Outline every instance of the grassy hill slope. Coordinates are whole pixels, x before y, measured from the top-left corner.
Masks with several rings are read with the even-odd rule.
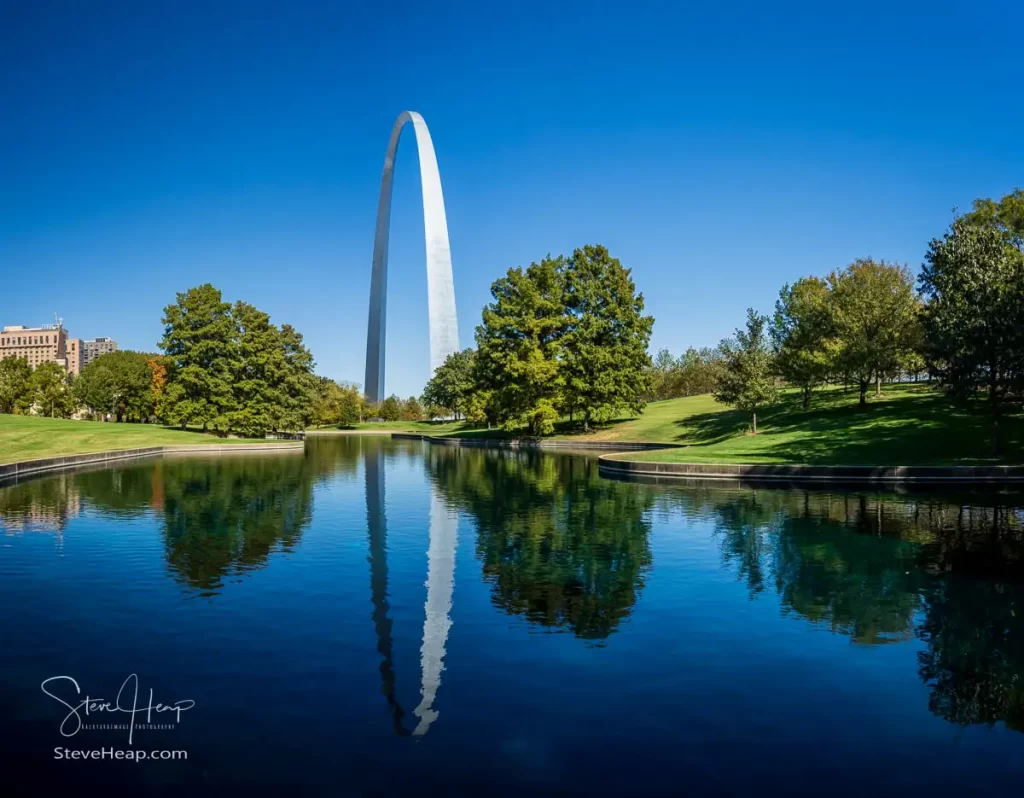
[[[651,403],[641,416],[614,421],[587,435],[573,431],[563,422],[556,437],[564,439],[682,443],[687,448],[640,454],[637,458],[686,462],[913,465],[1024,463],[1024,419],[1019,414],[1003,419],[1003,457],[992,458],[990,430],[984,402],[976,402],[966,407],[956,407],[945,396],[926,384],[885,386],[881,397],[870,396],[866,408],[858,408],[856,392],[836,389],[816,393],[809,409],[803,410],[796,392],[784,392],[782,402],[758,414],[758,435],[749,435],[750,416],[718,404],[709,394]],[[502,437],[502,432],[466,428],[454,423],[395,423],[387,425],[390,430],[465,437]]]
[[[241,439],[226,439],[191,431],[185,431],[153,425],[76,421],[0,414],[0,464],[57,456],[167,445],[222,444],[248,442]]]

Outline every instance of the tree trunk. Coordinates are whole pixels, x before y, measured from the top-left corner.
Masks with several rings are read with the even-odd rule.
[[[876,397],[879,397],[881,394],[880,387],[881,375],[877,372],[875,376],[876,390]]]
[[[999,456],[1001,452],[1000,439],[1000,412],[998,392],[998,374],[995,369],[990,369],[990,394],[989,398],[992,421],[992,452],[993,456]]]
[[[861,406],[866,406],[866,396],[869,382],[866,380],[861,380],[859,384],[860,389],[859,404]]]
[[[809,407],[811,396],[811,387],[809,386],[805,386],[803,394],[803,409],[808,409]]]
[[[752,413],[752,424],[753,434],[757,435],[757,418],[756,411]]]

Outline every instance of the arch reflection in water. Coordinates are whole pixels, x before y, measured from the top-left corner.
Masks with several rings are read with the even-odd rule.
[[[373,441],[362,447],[365,473],[372,614],[381,662],[380,669],[382,689],[391,712],[395,733],[404,736],[423,736],[439,715],[434,705],[441,682],[448,635],[451,625],[450,613],[454,586],[455,557],[458,534],[458,516],[444,505],[432,487],[429,531],[427,591],[420,659],[420,701],[414,712],[418,722],[411,732],[406,727],[404,710],[397,697],[392,631],[393,627],[388,599],[387,530],[384,454],[379,442]]]

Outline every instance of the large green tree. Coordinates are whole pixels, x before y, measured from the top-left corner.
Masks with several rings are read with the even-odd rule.
[[[0,413],[15,413],[24,414],[29,410],[32,400],[31,378],[32,370],[26,358],[9,357],[0,360]]]
[[[1000,453],[999,427],[1005,401],[1009,395],[1019,391],[1024,377],[1024,254],[993,224],[973,224],[965,216],[956,220],[944,237],[931,242],[919,280],[922,291],[928,300],[924,316],[926,351],[933,370],[947,389],[956,396],[968,397],[983,391],[987,393],[991,418],[993,453]]]
[[[907,352],[911,350],[917,337],[921,306],[914,290],[913,278],[907,268],[882,261],[860,259],[841,271],[833,272],[828,278],[835,339],[835,361],[837,370],[851,379],[859,386],[861,406],[865,404],[868,387],[873,380],[878,388],[882,375],[897,373]]]
[[[385,421],[397,421],[401,419],[402,413],[402,401],[396,395],[392,394],[381,402],[377,410],[378,417]]]
[[[559,367],[562,339],[567,321],[561,272],[564,259],[548,257],[527,267],[510,269],[506,275],[493,283],[491,291],[494,301],[485,307],[481,325],[476,329],[478,382],[481,388],[490,392],[490,403],[504,427],[511,430],[524,426],[533,435],[550,434],[558,417],[564,379]]]
[[[283,405],[279,429],[300,430],[309,425],[312,419],[312,402],[315,391],[315,378],[313,372],[315,362],[312,354],[306,346],[302,335],[289,324],[282,324],[279,333],[279,339],[284,352],[285,368],[282,385]]]
[[[269,431],[285,427],[285,377],[287,369],[284,350],[278,329],[270,323],[270,316],[247,303],[239,301],[235,304],[232,314],[238,329],[237,356],[233,361],[235,368],[232,384],[234,395],[233,408],[228,415],[231,429],[247,436],[263,436]]]
[[[55,362],[45,362],[34,368],[30,382],[32,401],[40,415],[58,418],[64,418],[70,415],[74,409],[75,403],[68,381],[68,376],[63,367]]]
[[[650,392],[651,361],[646,351],[654,319],[643,314],[644,303],[627,269],[602,246],[586,246],[573,252],[569,258],[549,256],[524,268],[513,268],[491,286],[493,302],[486,306],[476,336],[475,385],[469,399],[462,397],[476,421],[499,422],[506,430],[526,429],[531,435],[550,435],[559,416],[566,413],[587,427],[593,422],[608,419],[619,409],[641,412]]]
[[[232,382],[238,371],[237,359],[236,330],[229,303],[223,301],[220,290],[208,283],[178,294],[176,302],[165,307],[163,321],[165,331],[160,346],[165,355],[168,382],[163,397],[161,413],[169,423],[184,426],[191,424],[226,432],[230,426],[232,412],[236,407]]]
[[[776,303],[771,329],[771,335],[775,350],[775,361],[779,374],[790,384],[800,389],[804,408],[809,407],[812,391],[825,381],[833,367],[834,351],[834,334],[828,284],[818,277],[806,277],[783,287]]]
[[[99,356],[84,368],[73,384],[73,392],[79,404],[85,405],[93,414],[111,412],[118,422],[125,419],[145,421],[154,413],[155,403],[152,387],[152,372],[148,364],[155,356],[128,350],[120,350]]]
[[[724,357],[724,370],[718,388],[714,394],[717,401],[752,414],[752,433],[757,434],[757,410],[776,402],[778,390],[775,382],[773,357],[769,346],[766,328],[768,318],[748,308],[746,329],[736,329],[735,338],[722,341],[720,348]]]
[[[468,348],[462,351],[450,354],[441,366],[437,368],[425,387],[422,397],[422,404],[437,407],[449,411],[456,419],[465,414],[466,405],[476,386],[474,371],[476,356],[474,349]]]
[[[629,270],[604,247],[588,245],[574,251],[561,268],[566,322],[562,333],[560,365],[564,409],[570,414],[581,418],[585,432],[593,421],[607,421],[619,410],[624,408],[634,413],[642,412],[649,387],[648,376],[651,363],[647,350],[654,321],[653,317],[644,315],[644,297],[637,292]]]

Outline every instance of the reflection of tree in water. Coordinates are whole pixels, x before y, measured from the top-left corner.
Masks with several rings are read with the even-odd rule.
[[[580,638],[600,640],[608,636],[631,611],[651,562],[649,545],[651,497],[648,490],[599,478],[594,460],[529,453],[433,446],[426,451],[429,473],[447,502],[472,515],[477,523],[477,554],[483,564],[484,579],[491,585],[493,604],[512,614],[519,614],[540,625],[569,628]]]
[[[312,492],[316,483],[334,475],[355,477],[358,458],[357,442],[323,442],[309,441],[305,453],[265,453],[195,457],[171,457],[95,470],[62,474],[0,489],[0,513],[7,529],[8,517],[60,519],[77,512],[77,501],[93,512],[120,517],[137,517],[152,513],[161,521],[167,562],[172,573],[188,585],[203,591],[217,592],[226,577],[264,566],[274,552],[292,550],[312,516]]]
[[[155,468],[162,473],[164,534],[167,560],[172,571],[190,585],[205,591],[217,591],[225,577],[263,566],[273,551],[291,551],[311,516],[312,481],[302,475],[301,458],[275,457],[244,457],[239,459],[198,461],[185,459],[160,463]]]
[[[292,551],[312,517],[312,492],[317,482],[339,473],[355,474],[359,450],[348,444],[337,446],[310,440],[304,455],[273,454],[205,459],[169,459],[156,464],[163,519],[167,560],[172,571],[189,585],[205,591],[217,591],[224,578],[264,566],[272,553]]]
[[[982,580],[945,578],[933,580],[925,594],[925,616],[917,631],[928,648],[919,654],[919,675],[931,689],[929,707],[933,713],[959,725],[1005,723],[1010,728],[1024,732],[1024,594],[1020,586]]]
[[[695,486],[662,494],[662,505],[679,509],[691,517],[713,518],[722,537],[723,560],[747,583],[752,596],[774,585],[785,611],[827,626],[859,643],[883,643],[915,635],[927,645],[919,655],[919,674],[931,690],[929,709],[946,720],[963,725],[1004,721],[1009,728],[1024,730],[1024,519],[1016,498],[993,494],[896,497],[802,491],[735,489]]]

